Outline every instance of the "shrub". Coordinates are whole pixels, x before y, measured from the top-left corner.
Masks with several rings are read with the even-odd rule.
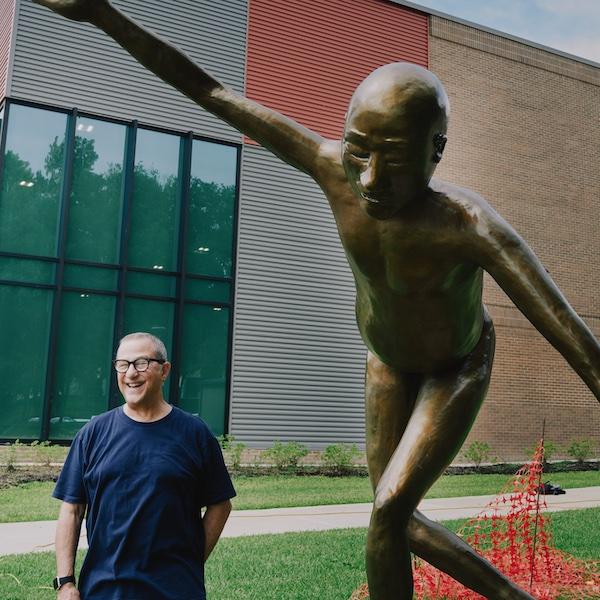
[[[297,469],[299,460],[308,454],[308,448],[305,446],[296,442],[291,442],[283,443],[279,441],[275,441],[272,447],[263,451],[262,455],[268,460],[274,463],[275,467],[279,470],[293,470]]]
[[[496,460],[496,457],[492,456],[491,451],[491,447],[487,442],[477,441],[473,441],[463,452],[463,457],[470,462],[474,463],[476,467],[480,466],[482,462],[491,462]]]
[[[9,445],[7,456],[6,470],[11,472],[16,470],[17,457],[17,453],[19,448],[25,445],[21,443],[18,438],[15,442]]]
[[[594,444],[590,438],[583,438],[579,439],[574,439],[567,449],[567,453],[578,461],[580,464],[591,457],[595,452]]]
[[[33,448],[35,453],[36,461],[47,466],[50,466],[51,461],[53,454],[53,448],[51,448],[51,442],[46,440],[42,442],[36,441],[31,442],[31,448]]]
[[[241,442],[236,442],[236,438],[232,435],[226,434],[217,438],[225,455],[226,460],[228,461],[232,468],[236,470],[240,468],[242,454],[247,445]]]
[[[347,472],[352,466],[354,461],[360,454],[356,444],[351,444],[338,443],[327,446],[323,451],[321,459],[324,467],[337,473]]]
[[[543,457],[544,464],[548,463],[551,459],[556,453],[561,452],[560,446],[551,441],[546,441],[545,439],[544,444],[544,459]],[[527,457],[532,457],[535,453],[537,449],[537,446],[535,447],[526,448],[525,452]]]

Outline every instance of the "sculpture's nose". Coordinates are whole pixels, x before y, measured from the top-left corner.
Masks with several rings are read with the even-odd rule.
[[[379,185],[381,178],[381,174],[382,162],[378,156],[372,153],[365,168],[360,175],[360,182],[363,189],[368,192],[376,189]]]

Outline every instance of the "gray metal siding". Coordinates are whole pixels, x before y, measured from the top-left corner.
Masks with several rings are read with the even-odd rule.
[[[230,433],[253,446],[263,446],[276,439],[298,441],[316,447],[339,441],[364,443],[364,366],[366,351],[357,331],[354,315],[354,285],[328,204],[322,192],[311,179],[285,164],[262,148],[246,146],[243,155],[240,211]]]
[[[15,9],[15,0],[0,0],[0,101],[6,96],[8,80],[8,72],[10,60],[12,44],[13,24]]]
[[[137,119],[143,123],[183,130],[192,130],[200,134],[231,141],[240,141],[239,133],[198,107],[194,103],[147,71],[106,35],[89,24],[71,22],[28,0],[20,0],[20,7],[11,96],[69,108],[76,105],[80,110],[126,119]],[[116,0],[115,5],[146,26],[177,45],[192,58],[227,84],[240,91],[244,90],[244,79],[247,25],[247,0]]]

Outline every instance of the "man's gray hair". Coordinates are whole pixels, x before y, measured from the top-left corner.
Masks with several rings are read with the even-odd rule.
[[[134,332],[123,337],[119,342],[118,347],[120,347],[122,343],[131,339],[145,339],[151,341],[154,346],[156,353],[156,357],[161,360],[167,361],[168,360],[166,347],[162,341],[157,337],[149,333],[145,332]]]

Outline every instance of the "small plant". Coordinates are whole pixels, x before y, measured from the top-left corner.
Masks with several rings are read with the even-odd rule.
[[[553,442],[548,440],[548,441],[544,440],[544,452],[543,459],[544,465],[547,465],[555,454],[561,451],[561,447]],[[526,456],[531,457],[536,453],[537,447],[530,447],[525,450]]]
[[[275,441],[272,447],[266,450],[262,453],[265,458],[273,463],[278,470],[297,470],[299,460],[308,454],[308,448],[297,442],[291,442],[283,443],[279,441]]]
[[[247,445],[241,442],[237,442],[235,436],[228,434],[217,437],[219,442],[227,460],[232,468],[236,470],[240,468],[242,454]]]
[[[360,454],[356,444],[351,444],[337,443],[327,446],[323,451],[321,459],[323,464],[327,469],[337,473],[343,473],[348,471],[352,466],[354,461]]]
[[[589,438],[582,438],[580,439],[574,439],[567,449],[567,453],[574,458],[581,464],[592,456],[593,456],[595,449],[593,441]]]
[[[490,445],[486,442],[478,441],[473,441],[462,453],[464,458],[470,462],[474,463],[476,467],[480,466],[482,462],[491,462],[496,459],[492,455],[492,450]]]
[[[46,466],[50,466],[51,461],[53,454],[53,448],[51,448],[51,442],[47,440],[42,442],[36,441],[31,442],[31,448],[33,448],[37,462]]]
[[[18,438],[14,443],[9,445],[9,449],[8,449],[6,469],[7,471],[11,472],[16,470],[17,455],[17,451],[19,447],[23,446],[23,445]]]

